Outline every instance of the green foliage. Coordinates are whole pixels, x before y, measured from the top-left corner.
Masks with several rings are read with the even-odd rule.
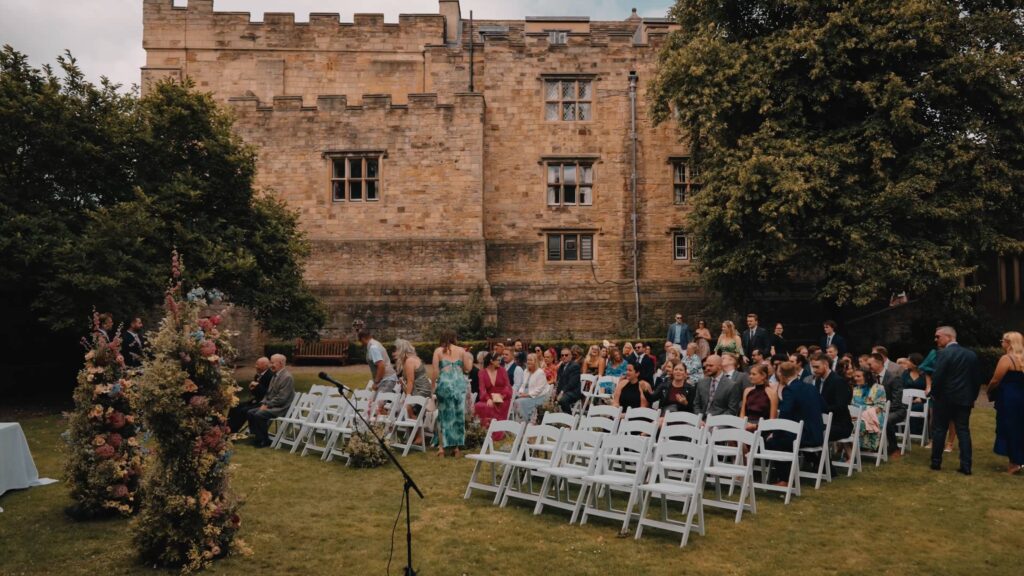
[[[377,440],[370,431],[365,429],[352,434],[344,450],[349,454],[349,465],[355,468],[375,468],[384,464],[387,460],[387,456]],[[377,434],[383,437],[385,433],[384,425],[380,423],[372,424]]]
[[[693,149],[692,160],[705,185],[693,198],[689,227],[700,240],[694,243],[704,282],[737,308],[753,295],[807,289],[821,302],[862,307],[904,289],[937,319],[970,311],[973,288],[961,286],[961,280],[976,270],[984,254],[1024,252],[1024,223],[1019,214],[1024,182],[1024,84],[1024,32],[1018,3],[925,0],[783,1],[678,1],[669,13],[682,27],[670,36],[648,95],[655,120],[674,118]]]
[[[428,330],[428,334],[436,339],[442,332],[450,330],[455,332],[460,339],[470,340],[494,337],[497,332],[497,327],[488,321],[490,315],[484,297],[482,288],[477,286],[469,295],[466,301],[461,303],[442,306],[436,315]]]

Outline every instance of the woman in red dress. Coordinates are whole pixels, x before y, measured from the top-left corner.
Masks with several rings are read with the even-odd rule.
[[[484,368],[479,375],[479,395],[475,407],[476,414],[484,428],[488,427],[493,419],[506,420],[511,405],[512,391],[507,371],[500,366],[500,356],[495,354],[488,354],[484,361]],[[503,435],[495,435],[494,440],[501,440]]]

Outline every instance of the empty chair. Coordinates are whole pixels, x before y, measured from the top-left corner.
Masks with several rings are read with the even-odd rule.
[[[716,490],[716,498],[712,500],[705,498],[703,502],[705,506],[717,507],[736,511],[735,521],[739,523],[745,510],[756,513],[756,499],[753,482],[753,458],[744,458],[743,454],[753,450],[755,442],[755,433],[735,428],[719,427],[712,430],[708,439],[708,454],[704,470],[706,482],[714,481]],[[725,481],[731,486],[736,482],[741,487],[739,501],[730,501],[722,498],[721,481]]]
[[[628,421],[637,420],[658,423],[660,419],[660,411],[653,408],[637,407],[631,407],[626,410],[625,419]]]
[[[755,465],[762,464],[762,473],[761,482],[755,484],[756,488],[771,491],[779,491],[785,494],[785,504],[789,503],[793,494],[800,495],[799,457],[800,443],[804,423],[786,419],[761,419],[758,424],[755,448],[752,455]],[[786,479],[786,487],[776,486],[770,483],[770,478],[772,465],[781,462],[789,463],[789,472]],[[794,436],[791,450],[776,450],[768,447],[769,443],[767,438],[774,434],[790,434]]]
[[[305,438],[305,443],[301,455],[305,456],[311,452],[315,452],[325,459],[330,448],[332,438],[340,431],[346,431],[351,435],[352,420],[355,416],[345,400],[340,397],[335,397],[327,400],[320,412],[320,417],[308,426]]]
[[[601,417],[615,419],[619,419],[622,411],[621,407],[616,407],[608,405],[596,405],[589,408],[586,414],[587,417]]]
[[[488,433],[479,453],[466,455],[467,459],[476,461],[464,496],[467,500],[474,489],[480,490],[497,494],[500,487],[501,477],[497,474],[500,467],[504,472],[504,467],[517,453],[522,436],[524,425],[506,420],[492,420],[488,429]],[[484,464],[490,465],[490,483],[479,482],[480,470]],[[494,438],[495,434],[507,434],[511,439],[504,449],[495,443]]]
[[[361,399],[353,402],[355,411],[350,408],[348,413],[350,417],[331,427],[331,433],[326,444],[324,453],[323,460],[329,462],[333,461],[335,457],[341,457],[345,459],[347,466],[350,462],[350,457],[347,451],[347,445],[352,435],[357,431],[366,431],[366,428],[357,414],[361,414],[364,418],[368,418],[371,407],[370,399]]]
[[[597,432],[579,430],[567,430],[562,432],[556,452],[550,467],[539,469],[537,473],[544,476],[544,480],[538,494],[534,514],[539,515],[547,505],[566,511],[575,512],[578,496],[572,496],[572,488],[582,489],[582,477],[593,473],[597,464],[597,455],[602,439],[608,437]],[[575,522],[576,516],[574,512],[570,519],[570,523]]]
[[[578,403],[573,409],[573,413],[587,413],[587,411],[592,404],[592,400],[596,391],[596,384],[598,377],[592,374],[581,374],[580,378],[580,382],[582,397],[582,402]]]
[[[646,461],[648,448],[652,438],[644,436],[624,435],[617,434],[603,439],[598,454],[596,466],[593,471],[582,478],[582,485],[573,517],[580,516],[580,524],[585,524],[589,516],[596,516],[622,521],[622,533],[627,531],[636,501],[638,488],[643,478],[646,468],[642,465],[628,466],[629,463]],[[625,510],[614,508],[613,492],[623,492],[628,494]],[[606,507],[602,508],[599,502],[605,499]]]
[[[554,412],[550,411],[545,413],[541,421],[541,424],[553,426],[562,428],[575,429],[578,419],[576,416],[560,412]]]
[[[385,429],[384,436],[389,435],[392,426],[398,416],[398,412],[402,403],[403,394],[396,392],[381,392],[375,396],[372,403],[374,408],[370,420],[371,423],[379,423],[383,424]]]
[[[372,399],[373,395],[373,391],[366,389],[357,389],[352,391],[352,400],[366,400],[368,401]]]
[[[680,548],[687,544],[690,531],[695,528],[704,536],[703,494],[704,486],[704,462],[707,456],[707,447],[702,445],[690,442],[679,442],[670,440],[659,443],[655,449],[654,460],[650,482],[639,485],[638,492],[641,509],[634,539],[640,540],[644,526],[682,533]],[[660,519],[648,518],[651,497],[658,497],[660,501]],[[669,502],[681,503],[683,520],[674,520],[670,517]],[[691,462],[690,466],[681,473],[677,466],[680,461]],[[693,522],[696,515],[697,523]]]
[[[397,416],[393,424],[391,434],[391,446],[402,450],[402,455],[406,457],[412,448],[425,452],[426,447],[424,423],[427,412],[426,410],[427,398],[422,396],[410,395],[405,397],[402,407],[397,412]]]
[[[619,426],[619,419],[611,419],[599,416],[585,416],[578,421],[577,429],[582,430],[610,434],[614,434]]]
[[[707,428],[733,428],[743,430],[744,431],[748,420],[744,417],[734,416],[726,414],[719,415],[709,415],[707,418],[705,423]]]
[[[495,498],[495,503],[500,503],[501,507],[505,507],[511,497],[535,502],[539,499],[539,490],[543,475],[539,471],[552,466],[559,440],[565,429],[547,425],[527,425],[520,441],[517,454],[506,463],[498,493]]]
[[[847,477],[852,476],[855,469],[858,472],[862,470],[862,464],[860,448],[861,446],[860,436],[862,415],[862,411],[861,407],[854,405],[850,405],[849,409],[854,426],[850,437],[835,443],[841,445],[849,444],[850,448],[848,454],[848,459],[838,460],[831,460],[832,467],[841,468],[845,468],[847,472]]]
[[[345,410],[345,401],[339,396],[325,395],[323,399],[313,412],[313,418],[302,426],[294,444],[291,449],[291,453],[295,453],[300,445],[313,441],[315,446],[323,447],[330,434],[316,424],[331,420],[336,421]],[[307,452],[303,449],[303,455]]]
[[[900,423],[897,434],[901,444],[901,454],[905,454],[910,451],[912,440],[920,440],[922,447],[927,443],[929,421],[928,414],[928,398],[925,391],[916,389],[903,389],[902,403],[907,406],[907,414],[904,422]],[[914,420],[921,420],[921,432],[916,434],[912,432],[912,424]],[[915,410],[914,407],[921,407],[921,410]],[[921,401],[915,404],[915,400]]]
[[[293,447],[297,445],[304,426],[314,422],[317,416],[316,411],[326,396],[322,394],[308,394],[304,394],[292,416],[279,418],[278,431],[276,436],[272,443],[273,449],[278,449],[283,446]]]
[[[824,436],[825,442],[823,446],[811,447],[800,447],[800,453],[817,458],[817,464],[816,471],[800,471],[799,473],[801,478],[815,479],[815,489],[819,489],[823,479],[831,483],[832,480],[828,440],[832,427],[832,413],[823,412]]]

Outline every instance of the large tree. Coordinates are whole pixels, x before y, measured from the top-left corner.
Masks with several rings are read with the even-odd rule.
[[[989,254],[1024,252],[1021,211],[1024,183],[1024,17],[1019,2],[957,2],[937,0],[678,0],[669,14],[682,28],[670,36],[648,95],[657,121],[674,119],[693,148],[692,162],[704,181],[703,189],[693,197],[689,226],[697,237],[696,252],[706,284],[735,305],[769,291],[804,290],[831,306],[863,306],[903,290],[930,303],[937,316],[969,310],[972,288],[960,285]]]
[[[234,302],[248,307],[264,328],[282,337],[310,334],[323,324],[324,312],[302,279],[302,262],[308,248],[297,227],[296,215],[273,197],[254,189],[255,153],[232,132],[231,118],[207,95],[195,91],[190,83],[160,83],[141,98],[105,81],[98,86],[86,81],[70,55],[58,59],[62,73],[31,68],[23,55],[6,45],[0,53],[0,237],[0,311],[9,327],[20,330],[13,350],[33,349],[32,342],[47,344],[52,353],[53,332],[84,331],[91,306],[111,311],[121,319],[153,309],[163,298],[165,260],[175,246],[184,256],[194,276],[184,280],[224,290]],[[74,355],[77,338],[67,340]]]

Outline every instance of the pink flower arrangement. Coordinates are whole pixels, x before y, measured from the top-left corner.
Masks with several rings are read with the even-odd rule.
[[[121,445],[123,441],[123,437],[117,433],[110,433],[107,438],[107,443],[111,445],[113,448],[118,449]]]
[[[211,340],[204,340],[200,345],[200,353],[202,357],[208,357],[216,354],[217,350],[216,343]]]
[[[195,408],[203,408],[207,407],[209,403],[209,399],[205,396],[197,395],[192,397],[189,401],[189,405]]]
[[[118,430],[124,427],[126,423],[124,414],[118,411],[114,411],[106,417],[111,428],[115,430]]]
[[[127,498],[129,495],[129,489],[127,485],[123,484],[117,484],[110,487],[110,491],[114,498],[121,499]]]
[[[95,450],[96,455],[101,458],[105,459],[109,459],[113,457],[116,453],[115,449],[111,446],[107,444],[103,444],[105,445],[98,446]]]
[[[209,318],[210,323],[214,326],[219,326],[222,320],[220,315],[214,315]]]

